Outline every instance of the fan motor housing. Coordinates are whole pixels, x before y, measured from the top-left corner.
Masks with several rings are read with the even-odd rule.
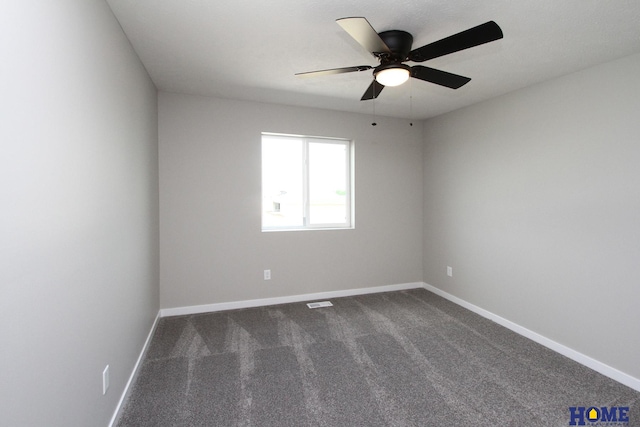
[[[380,57],[382,62],[402,61],[406,60],[412,46],[413,38],[411,34],[407,32],[399,30],[388,30],[390,31],[385,31],[378,34],[379,36],[389,48],[394,56],[385,61],[384,55]]]

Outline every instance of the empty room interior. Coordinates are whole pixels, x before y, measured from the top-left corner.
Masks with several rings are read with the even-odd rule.
[[[33,0],[3,3],[0,15],[3,85],[0,170],[1,339],[0,426],[223,425],[517,425],[640,425],[640,2],[591,0],[498,2],[271,1]],[[281,164],[269,167],[268,147],[297,146],[300,200]],[[545,402],[546,380],[581,398]],[[321,151],[343,156],[318,176]],[[398,85],[381,79],[392,68],[409,80]],[[441,366],[439,348],[447,349],[448,368]],[[326,301],[331,307],[308,308],[307,303]],[[272,186],[268,170],[283,181]],[[436,412],[448,406],[451,418]]]

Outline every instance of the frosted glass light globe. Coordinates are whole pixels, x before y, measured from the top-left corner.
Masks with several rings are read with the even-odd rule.
[[[385,86],[391,86],[389,87],[397,86],[402,84],[408,80],[410,76],[409,70],[404,68],[398,67],[390,67],[382,70],[376,73],[375,78],[377,82]]]

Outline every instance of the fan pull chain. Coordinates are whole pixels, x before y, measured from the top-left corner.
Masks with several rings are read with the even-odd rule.
[[[410,106],[410,126],[413,126],[412,119],[413,121],[412,103],[412,79],[410,79],[409,82],[410,98],[409,96]]]
[[[376,126],[377,125],[376,118],[375,104],[376,98],[375,89],[375,85],[372,87],[373,95],[372,103],[373,107],[373,119],[372,126]]]

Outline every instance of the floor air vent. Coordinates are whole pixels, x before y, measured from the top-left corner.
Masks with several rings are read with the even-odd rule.
[[[334,305],[329,301],[320,301],[322,302],[317,302],[307,303],[307,306],[312,309],[315,308],[326,307],[330,307]]]

